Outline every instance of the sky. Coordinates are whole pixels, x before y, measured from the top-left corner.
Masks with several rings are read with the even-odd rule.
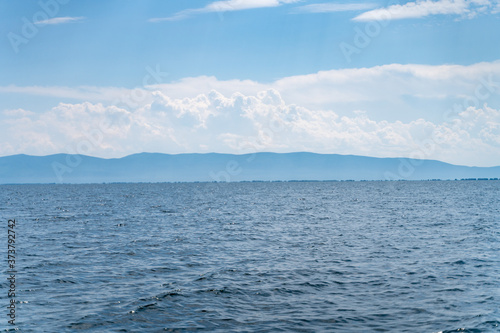
[[[40,155],[71,153],[112,158],[143,152],[180,153],[250,153],[259,151],[286,152],[302,151],[384,157],[406,157],[438,160],[455,164],[474,166],[500,166],[500,0],[347,1],[301,0],[229,0],[225,1],[179,0],[62,0],[18,1],[0,0],[0,156],[19,154]]]

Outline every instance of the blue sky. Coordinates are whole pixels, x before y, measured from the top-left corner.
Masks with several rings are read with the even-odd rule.
[[[308,151],[379,156],[430,158],[467,165],[500,165],[500,62],[500,5],[498,1],[479,0],[391,1],[300,1],[290,0],[168,1],[164,0],[88,1],[63,0],[17,1],[0,0],[0,120],[3,133],[0,137],[0,155],[23,153],[41,155],[60,152],[80,152],[103,157],[116,157],[143,151],[172,153],[191,152]],[[100,138],[84,151],[78,147],[88,140],[89,132]]]

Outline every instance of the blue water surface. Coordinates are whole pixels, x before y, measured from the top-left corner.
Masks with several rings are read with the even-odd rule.
[[[0,186],[1,245],[7,258],[7,219],[16,218],[17,271],[16,326],[21,332],[153,332],[176,331],[243,332],[295,331],[300,332],[500,332],[500,181],[405,181],[399,182],[318,182],[56,185],[18,185]],[[1,292],[2,311],[0,329],[15,329],[7,323],[7,263],[4,259],[2,268]]]

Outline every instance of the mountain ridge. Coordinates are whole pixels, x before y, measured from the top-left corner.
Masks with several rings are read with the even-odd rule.
[[[102,158],[83,155],[66,154],[62,153],[42,156],[36,156],[21,154],[0,157],[0,184],[55,183],[162,182],[259,181],[286,181],[309,180],[314,181],[341,180],[414,180],[480,178],[500,178],[500,166],[490,167],[481,167],[456,165],[436,160],[423,160],[390,157],[386,158],[355,155],[325,154],[306,152],[283,153],[263,152],[244,154],[198,153],[167,154],[143,152],[129,155],[119,158]]]

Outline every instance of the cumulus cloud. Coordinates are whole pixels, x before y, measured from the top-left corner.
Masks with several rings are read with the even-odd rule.
[[[245,10],[251,9],[273,7],[277,7],[286,4],[297,2],[301,0],[224,0],[222,1],[215,1],[202,8],[184,10],[177,13],[172,16],[161,18],[153,18],[148,21],[152,22],[171,21],[180,20],[197,14],[213,12],[221,12]]]
[[[253,81],[241,81],[237,80],[221,81],[213,77],[187,78],[173,83],[151,86],[150,89],[155,89],[175,98],[192,97],[214,89],[225,95],[229,95],[237,91],[247,95],[254,95],[263,90],[276,89],[288,103],[297,104],[312,110],[333,110],[340,115],[350,115],[353,110],[362,109],[368,111],[371,117],[378,120],[383,119],[392,120],[403,119],[407,121],[422,117],[441,122],[446,109],[452,107],[457,103],[465,104],[464,108],[471,106],[479,107],[485,102],[499,102],[500,84],[500,61],[466,66],[456,65],[442,65],[438,66],[407,64],[394,64],[364,68],[323,71],[314,74],[286,77],[270,83],[261,83]]]
[[[183,79],[169,83],[145,86],[141,88],[130,89],[107,87],[30,87],[8,86],[0,87],[0,94],[26,94],[61,98],[65,101],[101,103],[108,105],[114,105],[132,111],[149,103],[154,99],[153,93],[157,91],[174,99],[192,98],[215,90],[225,96],[230,96],[237,92],[247,96],[271,89],[277,90],[287,103],[294,104],[313,110],[334,110],[339,116],[350,116],[354,110],[366,110],[374,120],[414,120],[420,117],[436,122],[443,121],[447,109],[458,103],[463,110],[470,106],[480,107],[484,102],[493,103],[500,103],[500,61],[479,63],[467,66],[457,65],[438,65],[392,64],[367,68],[360,68],[323,71],[314,74],[286,77],[269,83],[265,83],[248,80],[219,80],[214,77],[202,76]]]
[[[355,154],[384,157],[410,157],[435,159],[460,164],[466,164],[471,161],[484,165],[500,164],[500,111],[485,105],[479,108],[469,107],[448,122],[438,124],[422,119],[417,119],[409,122],[378,120],[371,119],[366,112],[359,111],[349,116],[341,116],[331,110],[312,110],[296,104],[288,104],[277,90],[271,89],[252,95],[237,93],[226,95],[213,91],[190,98],[173,98],[160,91],[153,91],[153,101],[131,111],[98,103],[60,104],[44,113],[33,113],[26,110],[10,110],[3,112],[0,135],[0,156],[23,152],[28,154],[77,153],[107,157],[116,157],[143,151],[176,153],[191,152],[207,152],[248,153],[258,151],[273,151],[277,152],[308,151],[323,153]]]
[[[418,18],[434,15],[458,15],[468,17],[474,17],[477,13],[489,10],[494,13],[494,5],[498,6],[497,1],[481,0],[440,0],[436,1],[426,0],[422,1],[409,2],[402,5],[398,4],[383,8],[375,9],[361,14],[352,19],[355,21],[393,20],[403,19]]]
[[[325,71],[308,75],[287,77],[268,83],[245,80],[221,81],[214,77],[187,78],[171,83],[146,86],[136,89],[105,87],[28,87],[10,86],[0,87],[0,94],[11,94],[44,96],[66,101],[48,109],[11,109],[0,111],[0,155],[23,153],[43,155],[53,153],[80,153],[104,157],[116,157],[138,152],[151,151],[170,153],[199,152],[243,153],[257,151],[305,151],[380,156],[429,158],[462,164],[500,165],[500,110],[500,61],[463,66],[459,65],[410,65],[394,64],[365,68]],[[430,151],[424,146],[430,139],[434,144],[434,149]]]

